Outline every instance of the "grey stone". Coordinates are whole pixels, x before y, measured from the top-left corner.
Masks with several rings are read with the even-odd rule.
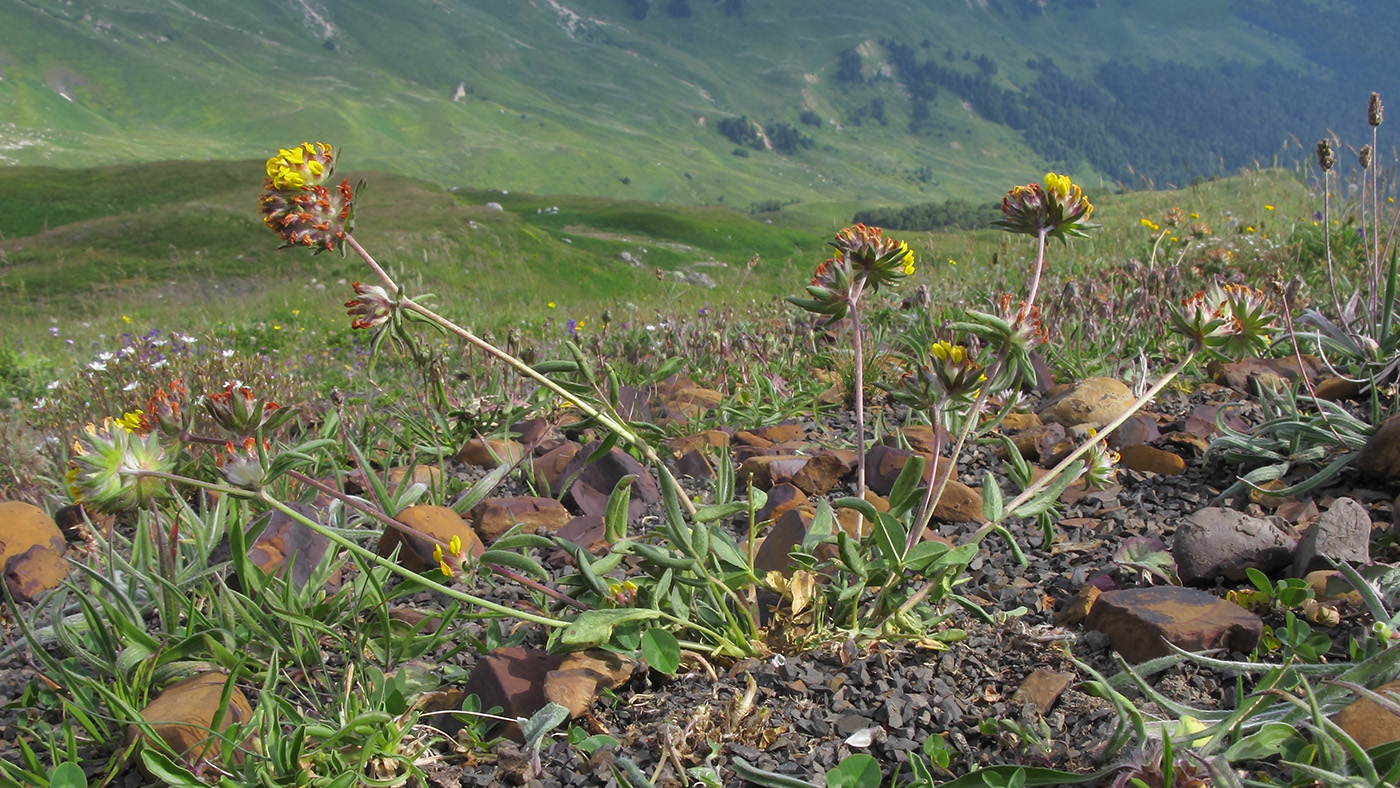
[[[1333,568],[1323,556],[1337,562],[1343,561],[1365,563],[1370,561],[1369,550],[1372,525],[1369,513],[1365,507],[1350,498],[1338,498],[1303,534],[1298,544],[1291,572],[1294,577],[1303,577],[1313,570]]]
[[[1297,538],[1269,520],[1253,517],[1229,508],[1208,507],[1191,514],[1179,524],[1173,540],[1172,552],[1182,584],[1209,583],[1222,577],[1232,582],[1246,579],[1246,569],[1254,568],[1266,573],[1287,567],[1291,562],[1298,543]]]

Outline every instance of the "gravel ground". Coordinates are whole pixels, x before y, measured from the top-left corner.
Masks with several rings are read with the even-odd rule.
[[[879,760],[887,780],[912,756],[918,757],[927,738],[940,737],[952,755],[947,778],[993,763],[1044,766],[1089,773],[1114,763],[1102,748],[1120,722],[1108,703],[1086,694],[1079,683],[1088,678],[1071,656],[1107,674],[1116,672],[1104,636],[1054,625],[1054,615],[1090,578],[1107,573],[1125,585],[1132,579],[1115,573],[1111,554],[1129,537],[1161,537],[1169,543],[1178,519],[1204,506],[1234,478],[1231,470],[1189,454],[1186,473],[1176,477],[1148,476],[1121,470],[1116,488],[1071,497],[1048,547],[1035,524],[1010,524],[1029,561],[1023,567],[995,535],[987,540],[959,592],[982,601],[999,622],[989,625],[961,612],[953,621],[968,637],[941,650],[902,643],[859,644],[838,639],[804,653],[728,663],[689,660],[675,677],[644,671],[597,703],[590,715],[574,723],[592,733],[607,733],[621,743],[588,757],[558,738],[541,752],[541,772],[534,773],[528,756],[509,742],[485,752],[440,743],[423,758],[429,786],[444,787],[526,784],[544,786],[600,785],[611,781],[611,766],[628,758],[659,787],[696,784],[684,771],[708,765],[727,786],[743,783],[732,771],[736,755],[761,768],[822,784],[824,772],[850,753],[865,752]],[[1208,707],[1230,706],[1236,691],[1234,681],[1190,665],[1155,676],[1157,688],[1173,698]],[[1047,713],[1013,698],[1027,676],[1041,669],[1073,674],[1074,680]],[[15,659],[0,668],[0,735],[12,747],[18,698],[32,675]],[[1348,494],[1364,502],[1389,501],[1388,494],[1361,489],[1345,474],[1317,498]],[[959,471],[963,479],[980,479],[984,470],[1000,466],[987,448],[963,458]],[[1352,615],[1331,631],[1335,658],[1343,658],[1349,628],[1366,623]],[[977,528],[969,524],[944,524],[937,531],[956,543]],[[992,723],[1007,720],[1039,733],[1031,741]],[[807,425],[809,437],[843,433],[842,424]],[[1180,395],[1159,408],[1181,415],[1194,402]],[[142,785],[139,774],[130,769],[116,785]],[[472,653],[455,660],[462,670],[470,669],[476,657]],[[432,597],[421,595],[414,604],[432,605]]]

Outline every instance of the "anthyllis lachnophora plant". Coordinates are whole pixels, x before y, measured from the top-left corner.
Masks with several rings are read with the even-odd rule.
[[[873,295],[882,287],[893,288],[915,272],[915,257],[907,243],[884,236],[881,228],[857,224],[840,231],[830,245],[835,251],[831,257],[819,265],[806,289],[809,297],[789,297],[789,302],[824,317],[827,325],[832,325],[849,316],[855,362],[855,407],[857,458],[857,497],[864,497],[866,476],[864,449],[864,364],[860,307],[862,296],[868,292]]]

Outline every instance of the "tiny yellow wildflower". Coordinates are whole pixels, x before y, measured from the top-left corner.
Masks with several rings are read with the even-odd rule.
[[[1044,182],[1047,190],[1063,200],[1068,196],[1072,185],[1071,180],[1068,176],[1060,175],[1053,172],[1046,173]]]
[[[1159,225],[1147,218],[1141,218],[1140,224],[1154,232],[1159,231]]]
[[[1256,232],[1256,228],[1252,225],[1250,225],[1245,228],[1246,232],[1251,234]]]
[[[118,421],[128,432],[136,433],[141,431],[141,427],[143,422],[143,412],[139,409],[124,414]]]
[[[122,319],[124,323],[129,324],[132,322],[130,317],[126,315],[122,315]]]
[[[967,352],[965,347],[961,345],[954,345],[945,340],[940,340],[932,345],[930,352],[937,359],[954,364],[962,364],[967,358]]]
[[[552,309],[556,308],[556,303],[553,301],[549,301],[547,304],[547,308]]]
[[[1264,206],[1265,210],[1269,211],[1273,211],[1275,208],[1275,206],[1271,204],[1265,204]]]
[[[947,263],[951,266],[955,266],[957,265],[957,261],[953,258],[949,258]]]
[[[1194,220],[1199,219],[1200,217],[1198,213],[1193,212],[1189,214],[1189,217]]]
[[[440,569],[444,575],[451,576],[455,576],[455,570],[453,566],[447,562],[441,543],[434,548],[433,557],[438,564]],[[460,536],[454,535],[448,543],[448,551],[455,560],[460,560],[460,556],[462,548],[462,544]]]

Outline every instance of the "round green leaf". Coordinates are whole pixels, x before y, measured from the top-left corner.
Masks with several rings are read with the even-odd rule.
[[[849,756],[827,772],[826,781],[828,788],[879,788],[881,781],[881,772],[877,761],[870,754],[858,753]]]
[[[641,642],[641,651],[646,662],[653,668],[665,674],[674,674],[679,666],[679,656],[680,648],[677,640],[669,631],[658,628],[650,628],[643,634]]]

